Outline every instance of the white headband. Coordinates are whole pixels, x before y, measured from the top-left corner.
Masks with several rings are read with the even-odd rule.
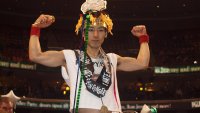
[[[91,10],[92,11],[101,11],[105,9],[106,9],[107,3],[107,1],[103,0],[85,0],[87,1],[83,3],[81,7],[81,11],[82,11],[84,15],[86,12]]]

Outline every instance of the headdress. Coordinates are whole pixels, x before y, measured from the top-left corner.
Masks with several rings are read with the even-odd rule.
[[[85,23],[86,25],[85,19],[86,21],[86,15],[89,15],[90,17],[90,21],[91,25],[100,25],[105,27],[105,29],[106,27],[108,31],[112,36],[112,31],[111,31],[113,27],[113,25],[112,21],[109,16],[109,15],[104,12],[103,10],[107,9],[106,8],[107,2],[104,0],[86,0],[86,2],[82,4],[81,9],[81,10],[83,14],[81,14],[75,29],[76,34],[78,34],[79,30],[83,30],[86,26]]]

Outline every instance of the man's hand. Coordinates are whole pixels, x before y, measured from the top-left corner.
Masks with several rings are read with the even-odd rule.
[[[41,28],[45,28],[49,26],[53,23],[55,22],[55,17],[51,15],[47,15],[41,14],[43,15],[40,15],[36,21],[35,21],[33,25],[32,23],[32,26]]]
[[[147,35],[146,28],[144,25],[137,25],[139,26],[134,26],[131,31],[133,35],[139,38],[139,37],[143,35]]]
[[[144,104],[140,113],[151,113],[151,111],[149,107],[145,104]]]

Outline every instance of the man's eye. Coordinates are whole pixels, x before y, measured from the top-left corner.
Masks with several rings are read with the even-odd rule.
[[[98,29],[99,32],[104,32],[106,30],[102,29]]]
[[[7,107],[3,107],[4,111],[5,110],[9,109]]]
[[[89,28],[88,31],[93,32],[95,30],[93,28]]]

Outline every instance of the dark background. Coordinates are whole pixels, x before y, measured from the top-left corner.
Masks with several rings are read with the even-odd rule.
[[[138,39],[132,36],[130,31],[134,25],[144,24],[147,28],[148,33],[150,36],[150,41],[151,59],[149,69],[133,72],[118,72],[118,80],[120,96],[121,100],[126,101],[160,100],[167,100],[188,99],[199,98],[200,88],[200,73],[198,72],[193,73],[161,74],[155,74],[153,69],[157,66],[169,67],[200,66],[200,13],[199,0],[108,0],[107,11],[112,19],[114,24],[113,32],[113,36],[109,35],[104,44],[103,47],[106,52],[113,52],[123,56],[129,56],[136,57],[139,49]],[[42,30],[40,40],[43,51],[48,50],[77,49],[80,44],[80,35],[76,36],[75,31],[75,26],[79,18],[81,4],[85,1],[71,0],[0,0],[0,59],[4,61],[25,62],[30,63],[28,56],[28,46],[30,27],[32,24],[40,14],[50,14],[55,16],[56,22],[48,28]],[[38,64],[39,70],[35,71],[11,68],[0,67],[0,93],[4,94],[8,93],[10,89],[13,89],[16,95],[22,97],[38,98],[69,99],[69,92],[63,95],[66,85],[61,76],[60,67],[54,68],[49,68],[39,65]],[[194,110],[188,110],[180,111],[174,110],[170,111],[159,111],[163,113],[196,113],[200,111],[196,109]],[[49,111],[18,109],[17,113],[45,113]],[[151,92],[144,89],[152,89]],[[140,90],[142,88],[145,90]]]

